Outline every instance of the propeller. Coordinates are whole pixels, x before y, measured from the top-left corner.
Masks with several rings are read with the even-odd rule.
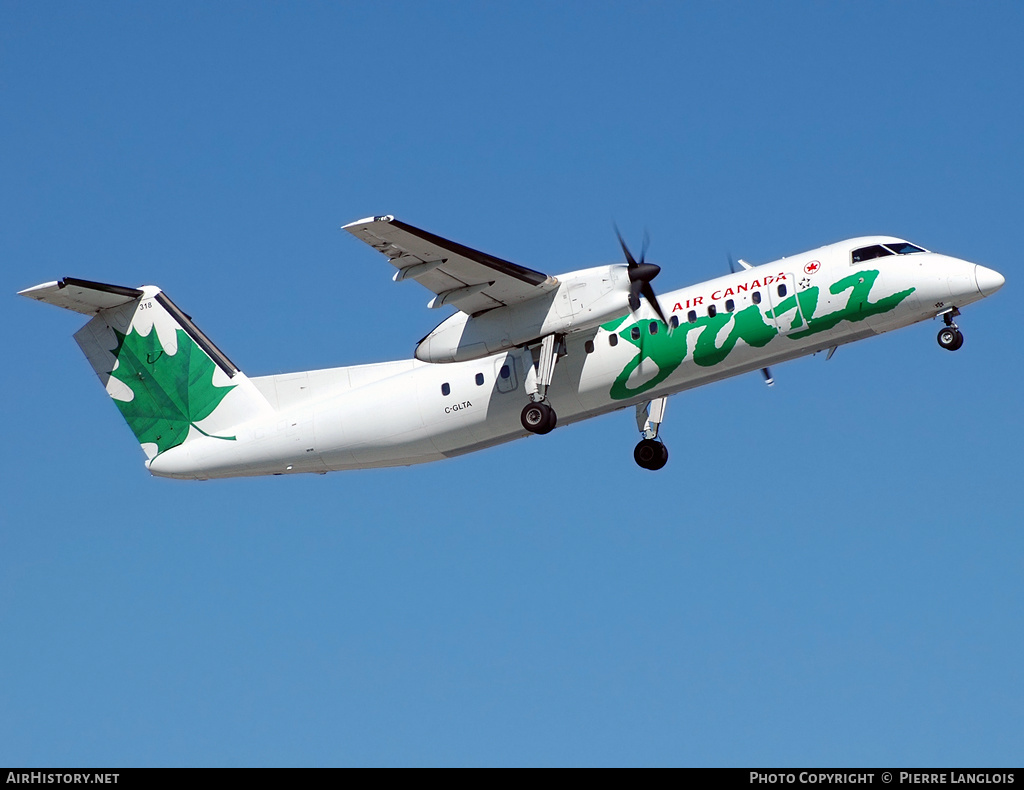
[[[628,274],[630,282],[629,301],[630,309],[635,312],[639,308],[641,294],[649,302],[663,323],[669,324],[662,310],[650,282],[660,273],[660,267],[654,264],[644,262],[649,239],[645,231],[641,255],[639,263],[634,259],[616,225],[615,230],[628,264]]]

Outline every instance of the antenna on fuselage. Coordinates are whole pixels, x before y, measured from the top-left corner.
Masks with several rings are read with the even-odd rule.
[[[728,259],[731,273],[736,273],[741,270],[748,270],[753,268],[753,266],[742,259],[742,258],[734,260],[731,254],[729,254]]]

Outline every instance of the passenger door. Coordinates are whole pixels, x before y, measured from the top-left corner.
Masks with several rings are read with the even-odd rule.
[[[510,353],[495,360],[495,371],[496,387],[499,392],[508,393],[516,390],[518,386],[518,379],[517,375],[514,355]]]
[[[797,296],[797,280],[793,273],[785,273],[785,280],[775,280],[767,287],[772,319],[781,334],[785,334],[806,329],[808,325],[799,300]]]

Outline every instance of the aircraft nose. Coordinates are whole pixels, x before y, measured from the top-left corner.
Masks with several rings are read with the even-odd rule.
[[[1001,288],[1005,281],[1004,277],[996,271],[980,265],[975,265],[975,276],[979,292],[985,297],[990,296]]]

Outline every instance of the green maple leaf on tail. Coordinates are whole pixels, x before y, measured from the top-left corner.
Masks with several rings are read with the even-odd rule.
[[[135,394],[131,401],[114,400],[140,444],[155,443],[160,453],[185,442],[190,426],[209,436],[195,424],[210,415],[234,386],[219,387],[212,384],[215,364],[182,329],[176,329],[177,351],[173,355],[166,353],[154,326],[148,335],[143,336],[133,327],[126,336],[114,329],[119,344],[112,352],[119,362],[110,375],[126,384]],[[213,437],[232,441],[236,437]]]

